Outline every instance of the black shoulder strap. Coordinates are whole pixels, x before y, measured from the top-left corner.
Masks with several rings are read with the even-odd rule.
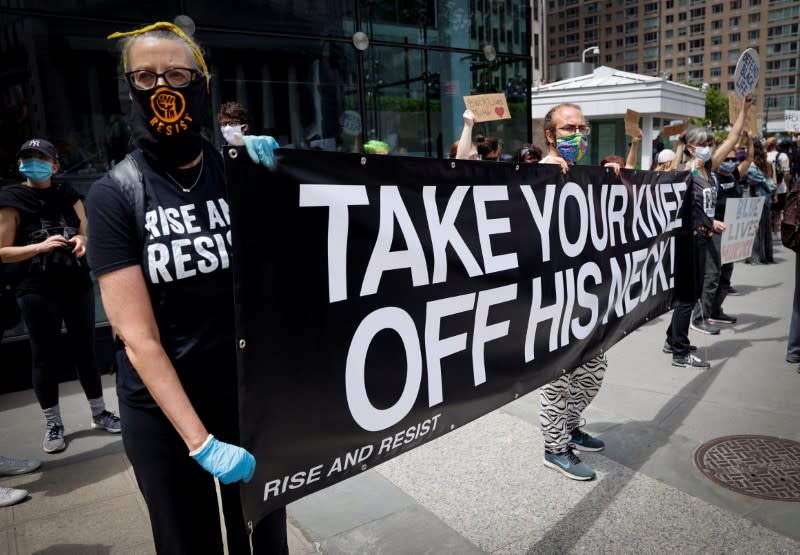
[[[145,207],[143,178],[141,170],[136,160],[132,154],[128,154],[122,161],[117,164],[110,170],[109,174],[112,180],[116,183],[134,211],[137,233],[140,244],[143,244],[144,238]]]

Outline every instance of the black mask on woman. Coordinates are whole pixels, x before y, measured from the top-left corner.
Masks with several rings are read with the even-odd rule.
[[[166,167],[176,167],[191,163],[202,151],[201,129],[206,115],[208,94],[205,79],[197,79],[184,88],[174,89],[167,86],[158,86],[151,90],[144,91],[131,88],[132,97],[131,124],[133,140],[137,147],[141,148],[148,158]]]

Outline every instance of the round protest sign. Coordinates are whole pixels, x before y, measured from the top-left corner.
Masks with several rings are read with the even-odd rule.
[[[757,52],[751,48],[747,48],[741,55],[736,65],[734,76],[734,86],[736,94],[743,99],[756,88],[760,72],[760,64]]]
[[[351,110],[345,110],[339,119],[343,134],[354,136],[361,133],[361,118],[358,112]]]

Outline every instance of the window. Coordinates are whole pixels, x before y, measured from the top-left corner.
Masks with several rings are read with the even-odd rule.
[[[686,73],[684,72],[679,72],[676,77],[676,81],[681,82],[685,82],[686,80]]]
[[[784,35],[788,35],[795,36],[798,34],[798,24],[790,24],[786,25],[771,27],[768,30],[768,37],[776,37]]]
[[[711,29],[715,31],[720,30],[722,27],[722,20],[715,20],[711,22]]]
[[[678,20],[680,21],[684,21],[687,19],[687,15],[686,12],[679,12],[678,15]]]
[[[653,18],[648,18],[644,20],[644,25],[642,26],[646,29],[651,29],[658,28],[659,26],[659,19],[656,17],[651,17]]]
[[[779,71],[783,72],[788,71],[794,71],[797,69],[797,65],[798,60],[795,58],[789,58],[791,59],[775,60],[768,60],[766,63],[766,68],[767,72],[775,72]]]
[[[734,89],[734,85],[733,81],[728,81],[726,87],[728,91],[733,91]]]
[[[757,41],[760,37],[760,30],[757,29],[748,31],[748,41]]]
[[[768,107],[778,109],[778,110],[795,109],[796,105],[795,95],[792,94],[788,95],[774,95],[766,96],[765,103]]]
[[[701,68],[701,70],[692,70],[688,72],[688,76],[690,80],[702,82],[704,78],[704,72]]]
[[[663,65],[665,69],[671,69],[673,66],[673,60],[671,59],[666,59],[668,60],[664,60]]]
[[[724,11],[724,5],[720,3],[712,5],[712,14],[716,14],[721,13]]]
[[[638,64],[634,63],[632,64],[625,64],[624,69],[627,72],[638,73]]]
[[[690,15],[691,19],[704,19],[705,17],[705,9],[704,7],[702,8],[695,8],[690,10]]]
[[[749,0],[749,6],[751,7],[760,6],[761,4],[761,0]]]
[[[665,18],[665,23],[668,24],[672,24],[674,21],[674,16],[672,15],[667,15]]]
[[[656,32],[648,32],[644,34],[644,43],[647,44],[655,42],[657,42],[658,38],[658,33]]]
[[[721,61],[721,52],[713,52],[710,54],[710,58],[712,62],[717,62]]]
[[[629,22],[625,23],[625,33],[632,33],[637,31],[638,29],[638,21],[632,21],[634,22]]]
[[[740,55],[740,50],[738,49],[732,49],[728,51],[728,59],[732,61],[738,61],[738,59]]]
[[[737,10],[742,8],[742,1],[740,0],[731,0],[730,3],[730,9],[733,10]]]
[[[694,24],[690,25],[690,33],[694,35],[695,34],[703,34],[705,30],[705,26],[704,23],[697,23],[699,24]]]
[[[658,48],[654,47],[650,47],[652,48],[645,48],[643,52],[643,56],[646,58],[654,58],[658,56]]]
[[[626,36],[625,39],[625,45],[628,46],[636,46],[638,43],[638,35],[634,35],[630,36]],[[633,50],[634,54],[637,52]]]
[[[678,35],[679,37],[683,37],[686,36],[687,32],[687,29],[684,27],[678,29]]]
[[[658,62],[656,61],[646,61],[644,64],[644,70],[646,74],[651,74],[656,72],[658,68]]]
[[[732,28],[736,28],[739,26],[741,17],[737,16],[735,16],[730,18],[729,22],[729,26]]]
[[[677,66],[680,67],[685,67],[686,63],[686,59],[682,57],[677,59]]]
[[[618,38],[616,41],[616,46],[620,48],[624,47],[624,39],[622,38]]]
[[[771,10],[768,15],[768,22],[774,22],[790,20],[797,18],[800,14],[800,6],[792,7],[775,10]]]
[[[699,50],[705,49],[704,48],[704,39],[694,39],[689,42],[689,47],[690,51]]]
[[[625,10],[625,13],[626,17],[633,18],[637,18],[638,16],[638,8],[634,7],[633,8],[629,8]]]
[[[760,21],[760,13],[756,12],[758,13],[753,13],[748,15],[748,23],[751,25],[757,25]]]
[[[739,42],[741,37],[740,33],[736,32],[734,33],[730,33],[729,36],[729,42],[733,43],[738,42]]]
[[[672,45],[668,45],[664,47],[664,55],[667,56],[671,56],[673,53],[673,49]]]
[[[658,2],[652,2],[645,4],[644,9],[644,11],[645,15],[649,15],[651,14],[658,13]]]
[[[673,30],[671,29],[664,31],[664,39],[667,40],[672,40],[673,36]]]
[[[624,53],[624,60],[629,61],[633,61],[638,59],[638,52],[635,50],[629,50]]]
[[[781,55],[797,53],[798,49],[798,41],[791,41],[793,42],[781,43],[767,46],[767,55],[774,55],[778,54]]]
[[[794,88],[796,84],[796,76],[792,75],[792,76],[771,77],[765,79],[765,86],[772,88]]]
[[[704,61],[704,56],[701,54],[697,55],[693,55],[688,57],[687,60],[688,65],[702,65]]]
[[[711,43],[712,47],[719,47],[722,43],[722,37],[718,35],[717,36],[713,36],[711,39]]]
[[[683,42],[678,44],[678,50],[679,52],[683,52],[686,51],[686,43]]]
[[[719,78],[721,75],[721,69],[717,67],[710,69],[710,76],[713,78]]]
[[[728,73],[728,75],[734,75],[735,71],[735,65],[730,65],[727,67]]]

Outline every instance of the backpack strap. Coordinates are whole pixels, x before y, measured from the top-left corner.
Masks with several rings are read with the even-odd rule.
[[[134,212],[137,234],[140,245],[143,245],[144,241],[145,206],[143,176],[138,163],[132,154],[128,154],[124,159],[113,167],[109,172],[111,179],[118,187],[129,203]]]

